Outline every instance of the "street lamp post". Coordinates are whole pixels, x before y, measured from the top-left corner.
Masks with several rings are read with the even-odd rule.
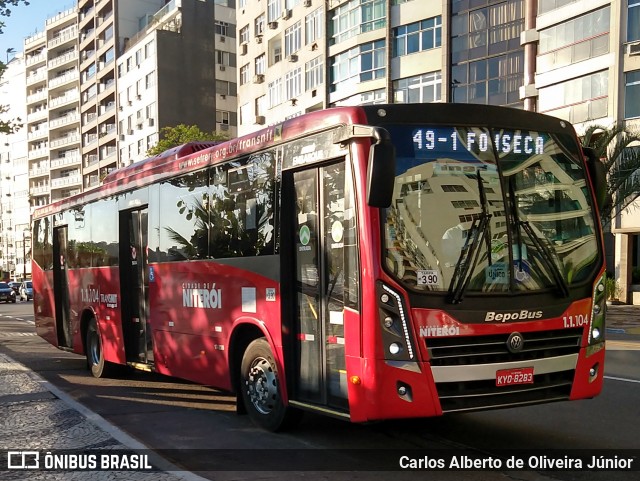
[[[28,230],[24,230],[22,234],[23,234],[23,280],[24,282],[27,278],[27,253],[26,244],[27,240],[30,240],[30,236],[28,236],[29,232]]]

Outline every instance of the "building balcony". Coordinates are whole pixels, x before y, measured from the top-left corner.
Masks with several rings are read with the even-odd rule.
[[[42,90],[40,91],[27,96],[27,105],[40,102],[47,99],[47,90]]]
[[[50,39],[48,43],[48,49],[51,49],[69,42],[73,41],[78,38],[78,30],[76,26],[74,26],[63,33]]]
[[[49,70],[78,60],[78,50],[74,50],[58,57],[49,60],[48,64]]]
[[[33,85],[42,82],[46,81],[47,77],[46,71],[43,68],[42,70],[37,72],[37,73],[29,75],[27,75],[26,82],[27,86]]]
[[[58,128],[69,125],[69,124],[76,123],[80,121],[80,115],[77,113],[72,113],[49,121],[49,127],[50,130]]]
[[[30,178],[46,176],[48,176],[50,171],[49,164],[48,162],[41,162],[37,167],[29,170],[28,174]]]
[[[53,98],[49,102],[49,109],[56,108],[69,103],[74,102],[79,100],[79,93],[76,91],[69,93]]]
[[[45,108],[28,114],[27,117],[27,123],[37,123],[38,121],[46,119],[48,115],[48,110]]]
[[[39,129],[29,132],[27,136],[28,141],[33,141],[39,139],[45,138],[48,136],[49,130],[46,128],[39,128]]]
[[[67,156],[58,158],[50,161],[51,170],[77,165],[79,166],[81,162],[81,157],[79,153],[76,154],[68,155]]]
[[[77,81],[79,78],[79,73],[77,69],[74,69],[74,71],[68,72],[60,76],[55,77],[48,82],[48,87],[50,90],[63,85],[73,82]]]
[[[38,185],[40,186],[35,186],[30,188],[29,191],[31,195],[48,195],[50,191],[49,186],[47,185]]]
[[[80,142],[80,134],[73,134],[64,137],[58,138],[49,142],[50,149],[54,149],[66,146]]]
[[[39,63],[44,63],[46,60],[46,54],[47,53],[43,52],[36,55],[28,56],[25,61],[25,65],[28,67],[32,66]]]
[[[48,157],[49,153],[49,151],[48,147],[41,147],[43,148],[38,148],[30,150],[28,153],[28,159],[30,160],[40,158],[44,158]]]
[[[82,178],[80,174],[66,177],[51,179],[51,189],[55,189],[66,188],[73,186],[82,185]]]

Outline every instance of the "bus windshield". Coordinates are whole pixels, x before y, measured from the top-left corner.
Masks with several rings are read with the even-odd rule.
[[[416,291],[448,292],[454,303],[460,301],[463,293],[495,292],[502,293],[556,289],[567,297],[570,285],[588,280],[598,263],[598,242],[590,193],[578,145],[573,135],[567,134],[481,127],[397,125],[385,127],[390,133],[397,152],[396,175],[392,204],[384,213],[386,267],[403,285]]]

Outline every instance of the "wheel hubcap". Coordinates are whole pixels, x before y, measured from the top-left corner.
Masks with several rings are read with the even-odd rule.
[[[268,414],[272,412],[274,408],[278,393],[276,375],[270,363],[264,358],[258,358],[254,360],[248,374],[246,384],[248,396],[255,409],[262,414]]]

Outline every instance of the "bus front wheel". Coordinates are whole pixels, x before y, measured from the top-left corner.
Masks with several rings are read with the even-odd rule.
[[[87,366],[91,371],[92,375],[97,378],[107,377],[111,371],[111,365],[104,358],[104,354],[100,334],[97,327],[97,323],[95,318],[91,318],[87,327],[85,351],[86,353]]]
[[[300,411],[284,405],[280,389],[278,373],[276,363],[268,343],[265,338],[260,338],[251,342],[244,353],[241,365],[241,393],[244,404],[250,417],[255,424],[270,431],[278,431],[290,427],[300,419]]]

